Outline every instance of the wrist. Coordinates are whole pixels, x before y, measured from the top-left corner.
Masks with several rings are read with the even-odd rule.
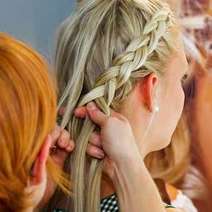
[[[124,165],[120,164],[116,165],[114,169],[114,175],[112,180],[116,190],[117,195],[119,200],[121,211],[125,212],[132,211],[140,211],[142,208],[144,212],[149,210],[149,202],[152,202],[153,211],[164,212],[164,208],[159,193],[155,184],[141,157],[139,158],[135,158],[132,160],[127,161]]]
[[[118,168],[121,169],[128,169],[132,167],[132,165],[136,166],[142,163],[143,163],[143,158],[139,151],[139,150],[136,146],[135,150],[130,149],[129,151],[126,151],[122,154],[124,155],[120,155],[117,157],[115,158],[114,156],[114,160],[112,159],[115,163]]]
[[[135,156],[135,155],[132,157],[126,157],[121,159],[113,164],[113,168],[114,172],[113,173],[112,180],[115,186],[117,185],[118,186],[121,184],[126,184],[131,186],[129,187],[132,187],[141,180],[141,177],[144,178],[148,175],[149,178],[149,174],[141,156],[139,155]]]
[[[138,153],[131,155],[126,156],[122,158],[120,158],[115,162],[117,171],[124,172],[129,172],[130,169],[132,171],[130,172],[135,172],[144,168],[145,168],[145,165],[143,159],[140,154],[139,151]]]

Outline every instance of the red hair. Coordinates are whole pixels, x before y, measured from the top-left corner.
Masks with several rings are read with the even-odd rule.
[[[55,127],[56,119],[56,98],[55,87],[47,72],[48,66],[39,54],[21,42],[14,39],[3,33],[0,33],[0,147],[1,151],[0,156],[0,204],[8,211],[23,211],[27,205],[27,198],[24,193],[24,189],[27,184],[32,166],[47,135]],[[54,165],[49,161],[48,168],[49,172],[57,183],[66,190],[67,183],[59,169],[55,169]]]

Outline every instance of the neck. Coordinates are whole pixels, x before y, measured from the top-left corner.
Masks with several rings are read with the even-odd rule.
[[[105,175],[103,175],[101,183],[101,199],[102,199],[111,195],[115,193],[116,192],[113,184],[109,177],[108,177]]]

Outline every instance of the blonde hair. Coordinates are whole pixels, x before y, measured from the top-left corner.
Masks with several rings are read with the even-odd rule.
[[[0,156],[0,208],[4,208],[4,211],[15,211],[19,212],[23,211],[31,204],[29,195],[25,194],[24,190],[27,186],[33,164],[48,133],[55,127],[56,109],[56,99],[55,86],[47,73],[48,67],[39,54],[24,44],[3,33],[0,33],[0,121],[0,149],[2,150]],[[48,172],[53,178],[63,189],[67,191],[67,181],[63,176],[61,171],[58,170],[49,158],[48,165]]]
[[[162,74],[167,59],[174,50],[172,45],[176,42],[178,34],[177,27],[173,16],[168,6],[160,0],[145,0],[141,1],[131,0],[94,0],[88,2],[76,12],[75,16],[68,18],[63,24],[59,34],[56,55],[56,63],[58,80],[61,97],[59,103],[59,107],[63,105],[67,108],[61,124],[63,127],[67,126],[73,137],[76,142],[76,148],[73,160],[72,172],[74,195],[74,211],[77,212],[85,211],[92,212],[99,210],[100,195],[100,184],[102,168],[102,164],[100,160],[92,159],[91,165],[87,167],[86,149],[90,135],[96,126],[87,118],[83,121],[74,117],[73,113],[74,109],[78,106],[84,105],[91,101],[95,101],[99,108],[106,114],[110,114],[110,107],[116,110],[132,89],[137,80],[148,75],[153,72],[157,74]],[[88,176],[86,178],[86,170],[89,170]]]

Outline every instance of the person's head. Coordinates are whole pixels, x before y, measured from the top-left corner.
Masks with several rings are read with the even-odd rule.
[[[48,135],[55,126],[56,114],[56,99],[55,86],[48,74],[48,66],[39,54],[21,42],[14,39],[8,35],[0,32],[0,124],[0,147],[1,151],[0,158],[0,207],[1,211],[24,211],[26,208],[35,206],[41,199],[44,193],[46,185],[46,163],[51,143],[51,139]],[[50,163],[48,169],[52,171],[56,172],[54,179],[62,185],[61,180],[62,178],[61,173],[54,169],[54,166]]]
[[[65,21],[60,34],[58,43],[56,64],[57,66],[60,90],[64,94],[61,101],[68,98],[68,105],[63,124],[67,124],[70,115],[82,96],[89,93],[89,98],[84,98],[80,104],[84,104],[91,100],[95,100],[100,107],[107,113],[110,106],[125,115],[129,120],[131,124],[138,142],[142,143],[146,154],[154,150],[158,150],[165,147],[170,142],[171,136],[176,126],[181,114],[183,106],[184,98],[183,90],[181,84],[187,68],[187,64],[181,41],[180,33],[171,12],[166,5],[158,1],[110,0],[112,1],[95,1],[87,2],[85,7],[79,11],[72,21],[69,19]]]
[[[80,127],[73,117],[73,112],[76,106],[85,104],[91,101],[95,101],[100,108],[107,114],[110,107],[126,116],[130,122],[137,140],[139,144],[142,144],[142,154],[145,155],[152,151],[161,149],[169,144],[171,137],[179,119],[183,108],[184,96],[181,83],[185,73],[187,64],[185,58],[178,27],[169,8],[163,1],[154,0],[93,0],[85,3],[83,7],[76,12],[75,16],[67,19],[62,26],[59,36],[56,55],[56,65],[58,73],[58,78],[61,96],[60,105],[66,105],[66,111],[61,125],[65,126],[71,122],[70,129],[75,139],[79,137],[79,132],[86,134],[84,126],[80,132]],[[79,145],[87,142],[85,134],[84,137],[80,137]],[[83,148],[78,148],[78,151],[84,151]]]

